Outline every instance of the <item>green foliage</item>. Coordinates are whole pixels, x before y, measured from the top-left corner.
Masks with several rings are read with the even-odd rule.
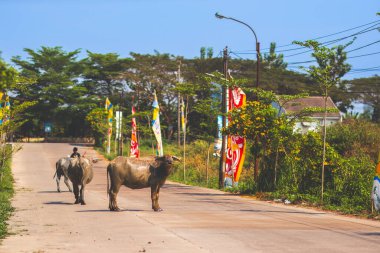
[[[362,78],[351,80],[346,82],[350,87],[350,91],[355,94],[354,99],[359,100],[357,101],[362,101],[366,104],[371,106],[373,109],[371,120],[374,122],[380,123],[380,77],[378,76],[367,78]]]
[[[352,41],[345,45],[341,45],[331,48],[325,47],[320,42],[309,40],[305,42],[296,41],[292,43],[302,46],[307,47],[313,50],[312,56],[316,59],[318,66],[311,66],[307,69],[304,68],[313,79],[320,85],[322,94],[327,97],[327,92],[331,87],[335,86],[340,83],[340,79],[351,69],[351,66],[345,62],[347,58],[347,54],[343,50],[354,42]]]
[[[121,93],[125,89],[124,87],[122,74],[131,66],[132,60],[127,58],[119,58],[119,55],[114,53],[102,54],[95,53],[88,51],[87,52],[88,57],[81,61],[83,68],[82,77],[83,75],[84,80],[82,85],[87,89],[89,95],[93,95],[112,98],[116,94]]]
[[[264,60],[267,64],[268,68],[273,68],[286,69],[287,65],[288,64],[284,62],[284,55],[282,54],[277,55],[275,52],[276,47],[276,43],[275,42],[271,42],[273,43],[270,43],[270,49],[269,53],[265,53],[264,56]]]
[[[0,238],[4,238],[7,234],[7,221],[14,209],[11,205],[11,199],[13,195],[14,192],[13,187],[13,179],[11,171],[10,163],[10,159],[8,159],[5,164],[4,166],[4,170],[2,170],[2,174],[0,182]]]
[[[22,60],[21,57],[15,57],[11,60],[22,70],[20,76],[34,80],[27,88],[15,86],[13,91],[16,95],[14,99],[22,101],[36,101],[35,105],[27,109],[23,116],[28,122],[21,130],[26,133],[31,128],[33,128],[32,123],[35,119],[37,121],[34,127],[38,129],[38,134],[42,134],[44,121],[53,123],[53,130],[59,134],[59,128],[65,129],[64,135],[79,136],[84,135],[84,128],[79,126],[83,126],[85,116],[91,107],[94,107],[97,101],[92,101],[90,97],[85,97],[87,90],[78,84],[78,78],[81,71],[81,66],[76,62],[76,58],[80,51],[65,52],[59,47],[43,47],[36,51],[29,49],[23,49],[29,56],[27,60]]]
[[[348,158],[351,157],[360,157],[364,155],[368,157],[375,163],[377,160],[378,154],[380,150],[380,125],[372,123],[365,120],[355,119],[348,119],[343,121],[343,123],[334,125],[329,128],[329,134],[327,140],[337,151],[341,155]]]
[[[92,133],[95,138],[95,145],[97,146],[101,146],[105,137],[106,136],[108,127],[107,118],[108,113],[107,112],[104,108],[95,108],[89,112],[86,117],[86,121],[87,121],[92,131]]]
[[[186,183],[214,188],[218,188],[218,167],[219,159],[215,159],[212,155],[213,150],[213,146],[208,142],[199,140],[187,145],[186,150],[185,170],[186,176]],[[184,175],[184,166],[183,162],[175,164],[175,168],[174,172],[169,179],[178,181],[183,183]],[[207,165],[208,155],[209,157],[209,162]]]
[[[359,213],[363,211],[371,212],[371,201],[369,197],[370,196],[375,168],[375,164],[366,156],[361,155],[361,156],[342,158],[338,165],[332,172],[333,176],[332,187],[327,190],[327,196],[326,198],[328,205],[332,205],[340,207],[345,213]]]

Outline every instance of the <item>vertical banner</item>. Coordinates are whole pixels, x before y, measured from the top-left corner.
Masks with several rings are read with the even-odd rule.
[[[184,181],[186,181],[186,127],[185,110],[185,106],[183,97],[182,96],[181,103],[181,119],[183,135],[183,169]]]
[[[2,103],[3,103],[3,99],[4,93],[2,92],[0,92],[0,125],[4,124],[3,123],[3,118],[5,114],[5,113]]]
[[[181,103],[181,120],[182,130],[185,136],[186,130],[185,116],[184,109],[185,111],[185,106],[184,101],[182,96]]]
[[[130,157],[134,157],[139,158],[139,150],[137,136],[137,126],[135,117],[133,117],[132,120],[132,127],[131,138],[130,153]],[[132,115],[136,114],[135,113],[135,109],[133,105],[132,107]]]
[[[105,104],[105,108],[108,114],[107,117],[108,126],[109,126],[107,133],[108,138],[107,141],[107,154],[111,153],[110,152],[111,138],[112,133],[112,129],[113,111],[113,106],[107,96]]]
[[[222,138],[222,131],[221,133],[222,127],[222,117],[223,116],[219,115],[217,117],[217,129],[218,127],[217,137],[214,141],[214,151],[213,156],[220,157],[221,157]]]
[[[157,155],[159,156],[163,156],[163,152],[162,141],[160,125],[159,112],[159,107],[157,97],[155,92],[154,95],[154,100],[152,105],[153,107],[152,127],[154,133],[157,141]]]
[[[227,185],[230,180],[232,186],[233,182],[237,183],[239,180],[243,165],[245,157],[246,139],[240,136],[229,135],[227,141],[226,167],[226,181]],[[244,106],[246,103],[246,96],[244,92],[239,88],[229,88],[228,91],[228,111]]]
[[[115,117],[116,129],[115,139],[119,139],[118,140],[121,138],[121,134],[122,120],[122,111],[116,111]]]
[[[378,161],[376,168],[376,173],[374,179],[371,195],[376,211],[380,211],[380,151]]]

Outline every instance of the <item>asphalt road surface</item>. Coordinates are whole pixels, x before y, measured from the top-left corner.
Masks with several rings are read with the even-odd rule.
[[[163,212],[152,212],[149,189],[133,190],[123,187],[118,196],[118,201],[121,212],[108,212],[108,200],[106,192],[106,170],[107,162],[103,160],[94,165],[94,179],[87,187],[85,196],[87,205],[74,205],[74,196],[61,181],[61,193],[56,192],[56,184],[54,179],[55,163],[60,157],[70,154],[73,146],[69,144],[32,143],[23,145],[23,149],[14,156],[13,165],[16,193],[12,203],[16,210],[9,222],[11,234],[1,242],[0,251],[6,253],[29,252],[39,253],[46,252],[76,252],[80,253],[117,252],[241,252],[359,252],[379,252],[380,242],[380,222],[346,217],[313,210],[263,202],[224,193],[220,191],[187,186],[169,182],[161,189],[160,202]],[[90,147],[79,146],[80,154],[86,152],[86,156],[98,157]]]

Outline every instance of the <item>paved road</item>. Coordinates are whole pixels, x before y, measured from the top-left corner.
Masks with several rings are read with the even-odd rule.
[[[118,198],[122,212],[109,212],[106,191],[106,161],[97,162],[94,167],[95,177],[86,192],[87,206],[73,205],[74,197],[62,182],[62,189],[67,190],[58,194],[53,178],[55,161],[62,155],[69,154],[73,146],[66,144],[23,144],[23,149],[14,157],[13,168],[17,191],[13,201],[16,212],[10,221],[11,235],[1,242],[0,252],[8,253],[27,252],[74,252],[83,253],[114,252],[274,252],[379,252],[380,234],[380,222],[350,218],[329,214],[324,212],[272,204],[231,195],[214,190],[169,183],[161,190],[160,203],[165,212],[156,213],[151,210],[149,189],[137,190],[122,188]],[[88,147],[79,147],[82,154],[85,150],[88,156],[96,156],[95,152]]]

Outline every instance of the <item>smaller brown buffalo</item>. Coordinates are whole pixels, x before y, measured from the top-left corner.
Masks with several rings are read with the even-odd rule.
[[[138,189],[150,187],[151,189],[151,193],[152,209],[155,211],[162,211],[158,203],[160,187],[165,183],[166,179],[172,171],[173,160],[179,160],[177,157],[168,155],[165,156],[148,159],[120,157],[120,156],[111,161],[107,168],[107,188],[109,196],[109,209],[112,211],[119,211],[117,204],[116,198],[122,184],[132,189]]]
[[[70,164],[68,168],[68,176],[70,179],[73,185],[73,189],[75,198],[75,204],[81,203],[82,205],[86,204],[84,200],[84,191],[86,184],[90,183],[93,177],[92,160],[82,157],[78,157],[74,158],[71,158]],[[79,190],[79,186],[81,186],[80,192]]]

